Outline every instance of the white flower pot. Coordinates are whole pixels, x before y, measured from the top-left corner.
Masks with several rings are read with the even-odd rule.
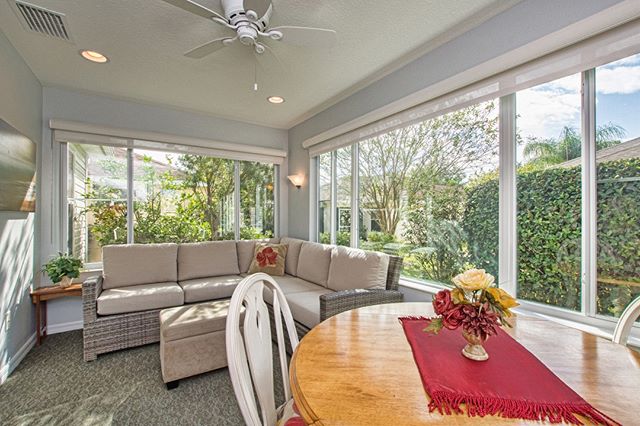
[[[68,277],[69,276],[64,276],[58,284],[60,287],[65,288],[69,287],[72,283],[72,278]]]

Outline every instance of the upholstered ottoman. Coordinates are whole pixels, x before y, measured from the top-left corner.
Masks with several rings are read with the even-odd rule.
[[[180,379],[210,371],[227,366],[225,338],[225,329],[229,300],[221,300],[165,309],[160,312],[160,356],[163,381],[167,384],[167,389],[172,389],[178,386]]]

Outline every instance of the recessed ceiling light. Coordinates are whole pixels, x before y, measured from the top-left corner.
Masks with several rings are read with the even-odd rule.
[[[271,96],[267,98],[268,101],[273,104],[280,104],[284,102],[285,101],[283,97],[279,96]]]
[[[97,63],[104,63],[108,62],[108,58],[102,54],[98,52],[89,50],[82,50],[80,53],[82,57],[90,61]]]

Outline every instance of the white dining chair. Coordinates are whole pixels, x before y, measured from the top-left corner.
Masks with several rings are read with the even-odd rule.
[[[617,344],[626,345],[627,343],[628,337],[635,321],[640,317],[640,296],[639,296],[631,302],[622,313],[614,330],[612,341]]]
[[[248,426],[266,426],[298,424],[304,424],[301,418],[294,416],[293,403],[289,381],[288,366],[282,318],[286,327],[292,350],[296,348],[299,342],[292,315],[283,292],[273,278],[263,273],[257,273],[243,279],[236,288],[231,299],[226,325],[226,346],[229,372],[237,400],[245,422]],[[276,337],[285,399],[285,403],[276,408],[274,391],[273,346],[269,312],[263,297],[264,288],[270,289],[274,295],[272,305],[274,314]],[[241,325],[241,312],[244,306],[244,319]]]

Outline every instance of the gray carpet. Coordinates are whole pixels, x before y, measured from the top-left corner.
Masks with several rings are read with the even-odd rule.
[[[0,425],[125,425],[243,425],[227,369],[222,369],[191,378],[182,380],[178,388],[168,391],[161,379],[158,343],[98,356],[97,361],[86,363],[82,357],[82,335],[81,330],[48,336],[42,345],[33,349],[0,388]],[[275,377],[277,390],[282,388],[279,372]]]

